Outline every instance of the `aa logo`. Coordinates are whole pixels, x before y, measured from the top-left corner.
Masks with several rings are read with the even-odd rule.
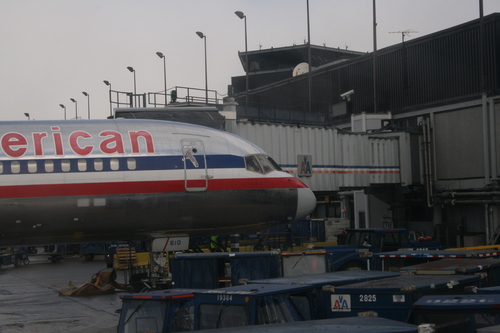
[[[310,155],[297,155],[298,175],[301,176],[311,177],[313,172],[312,167],[312,156]]]
[[[331,310],[335,312],[341,311],[345,311],[350,312],[351,310],[351,300],[350,295],[332,295],[331,298]]]

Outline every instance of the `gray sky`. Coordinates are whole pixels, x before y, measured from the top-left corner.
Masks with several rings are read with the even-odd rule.
[[[159,51],[166,55],[167,67],[167,87],[184,86],[204,89],[204,43],[194,32],[201,31],[207,36],[208,89],[217,90],[221,97],[226,94],[232,76],[245,75],[238,57],[238,51],[244,51],[244,22],[233,13],[238,10],[247,14],[248,46],[249,51],[304,43],[307,38],[306,0],[0,0],[0,120],[24,120],[26,111],[36,120],[64,119],[64,111],[58,104],[66,104],[68,119],[75,116],[75,106],[70,97],[78,100],[78,115],[87,118],[87,100],[82,91],[90,94],[91,119],[104,118],[109,115],[108,87],[102,81],[111,81],[113,90],[133,91],[133,74],[125,68],[130,65],[136,70],[137,93],[164,91],[163,62],[155,53]],[[479,0],[377,0],[377,43],[379,49],[401,42],[401,34],[389,33],[411,29],[418,32],[410,35],[409,40],[479,18]],[[312,44],[344,48],[355,51],[371,52],[373,48],[372,33],[372,0],[309,0]],[[500,0],[484,0],[484,15],[500,11]]]

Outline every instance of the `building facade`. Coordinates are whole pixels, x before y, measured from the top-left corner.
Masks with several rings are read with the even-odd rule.
[[[317,194],[319,204],[315,217],[347,217],[355,227],[406,227],[419,232],[436,236],[447,246],[498,243],[497,233],[500,220],[500,15],[496,13],[486,17],[377,51],[375,61],[373,53],[364,54],[339,52],[333,61],[316,64],[310,73],[283,78],[284,68],[292,69],[294,59],[299,65],[305,58],[290,58],[281,65],[279,75],[272,76],[271,59],[275,50],[265,50],[248,52],[249,60],[255,56],[266,70],[262,73],[257,66],[249,66],[249,91],[241,77],[232,78],[235,117],[232,131],[259,144],[286,168],[299,170],[302,161],[310,161],[311,175],[297,173]],[[380,180],[376,178],[375,167],[398,167],[399,174],[385,173]],[[347,172],[365,167],[367,174]],[[292,155],[284,154],[282,150],[293,150]],[[341,150],[342,160],[335,159]],[[246,54],[239,53],[243,63]],[[386,153],[390,148],[398,153]],[[379,146],[375,140],[382,140]]]

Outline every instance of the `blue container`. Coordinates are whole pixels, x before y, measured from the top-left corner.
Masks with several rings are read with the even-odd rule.
[[[500,294],[483,294],[479,295],[456,295],[424,296],[413,305],[413,316],[415,324],[428,323],[436,324],[437,332],[449,332],[472,333],[480,332],[484,330],[488,327],[495,326],[500,324]]]
[[[356,270],[350,271],[343,271],[320,274],[306,275],[249,281],[248,284],[272,284],[295,285],[308,285],[314,288],[315,294],[313,306],[314,306],[314,319],[325,319],[329,317],[330,307],[331,290],[333,287],[362,282],[392,277],[400,276],[400,273],[392,272],[370,271]]]
[[[232,287],[215,289],[195,294],[194,300],[195,304],[195,310],[194,314],[195,322],[194,329],[199,330],[275,323],[294,322],[314,319],[313,312],[313,287],[305,285],[299,286],[264,284],[252,284]]]
[[[415,265],[441,259],[464,258],[478,258],[482,259],[491,258],[500,258],[500,250],[461,250],[457,249],[451,250],[431,250],[423,249],[419,250],[407,249],[402,249],[397,251],[389,252],[373,253],[373,257],[375,262],[374,265],[375,269],[380,270],[384,270],[399,269],[406,266]]]
[[[500,259],[487,259],[489,260],[474,258],[463,258],[461,259],[455,258],[453,259],[442,259],[425,263],[400,268],[400,271],[405,273],[412,274],[460,274],[465,275],[480,274],[484,277],[481,281],[481,287],[495,286],[500,285]]]
[[[222,287],[230,285],[238,285],[240,279],[257,279],[272,278],[281,276],[279,251],[258,251],[254,252],[226,252],[206,253],[186,254],[180,253],[173,256],[170,260],[173,288],[191,288],[210,289]]]
[[[360,313],[367,312],[373,312],[380,317],[391,319],[404,322],[408,321],[413,304],[424,295],[433,294],[450,294],[450,292],[458,294],[463,293],[466,286],[477,285],[480,279],[480,276],[458,275],[416,275],[412,276],[406,275],[402,276],[370,281],[336,287],[334,289],[330,299],[330,310],[329,314],[330,318],[356,316]]]
[[[122,307],[119,321],[117,329],[117,333],[136,332],[160,332],[164,333],[184,331],[192,331],[194,326],[194,293],[201,290],[191,289],[175,289],[167,290],[121,295],[122,303]]]

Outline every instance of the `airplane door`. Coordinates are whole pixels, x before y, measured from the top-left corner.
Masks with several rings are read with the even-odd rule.
[[[182,139],[181,143],[183,155],[185,186],[186,191],[194,192],[199,191],[205,191],[208,186],[208,179],[205,150],[203,143],[200,139]]]

